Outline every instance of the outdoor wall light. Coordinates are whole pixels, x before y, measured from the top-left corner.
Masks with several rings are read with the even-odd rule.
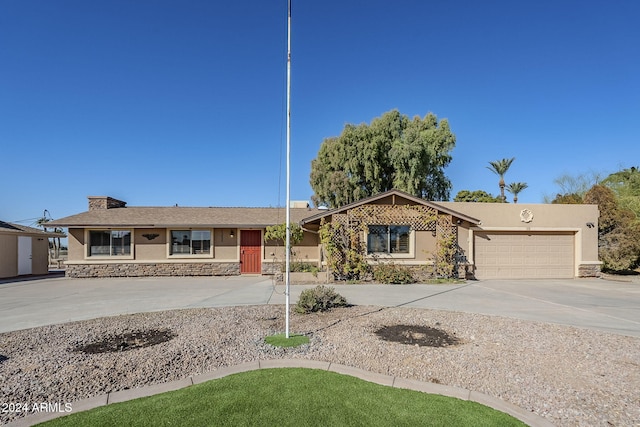
[[[589,228],[593,228],[595,226],[593,222],[587,222],[586,225]]]
[[[233,228],[230,232],[230,237],[233,238],[234,238],[234,232]]]

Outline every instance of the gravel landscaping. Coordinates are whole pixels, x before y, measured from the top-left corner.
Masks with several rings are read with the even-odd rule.
[[[292,314],[291,331],[310,335],[310,344],[295,348],[275,348],[264,343],[265,336],[284,330],[284,307],[270,305],[180,310],[119,316],[50,326],[0,334],[0,423],[4,424],[25,414],[15,411],[16,404],[29,406],[46,402],[68,403],[109,392],[179,379],[250,361],[280,358],[301,358],[335,362],[389,375],[461,387],[497,397],[540,415],[559,426],[640,426],[640,339],[577,328],[474,314],[418,309],[356,306],[307,315]],[[418,342],[420,331],[441,330],[454,339],[435,347]],[[400,327],[414,326],[415,333],[404,341],[383,339],[379,333]],[[105,344],[111,341],[118,343],[114,348]],[[163,338],[153,342],[153,335]]]

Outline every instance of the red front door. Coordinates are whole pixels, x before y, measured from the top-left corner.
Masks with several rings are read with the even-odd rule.
[[[241,274],[261,274],[261,230],[241,230],[240,264],[241,268]]]

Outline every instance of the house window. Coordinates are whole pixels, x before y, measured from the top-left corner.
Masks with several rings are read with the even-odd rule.
[[[127,256],[131,255],[131,232],[128,230],[89,230],[89,256]]]
[[[211,234],[210,230],[171,230],[171,255],[187,255],[210,254],[211,250]]]
[[[376,253],[399,254],[410,254],[410,226],[398,225],[371,225],[368,227],[367,244],[367,252],[370,254]]]

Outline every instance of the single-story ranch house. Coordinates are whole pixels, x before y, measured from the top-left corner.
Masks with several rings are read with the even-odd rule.
[[[303,239],[293,247],[294,259],[322,267],[327,264],[327,251],[320,236],[321,224],[340,224],[355,235],[369,263],[387,262],[419,268],[431,265],[439,243],[447,239],[455,246],[455,262],[461,275],[478,278],[565,278],[597,276],[601,268],[598,259],[598,206],[589,205],[429,202],[397,190],[392,190],[334,209],[311,209],[306,202],[291,203],[291,220],[302,227]],[[285,208],[218,207],[127,207],[126,203],[109,197],[89,197],[89,211],[50,222],[50,226],[68,228],[69,249],[66,270],[69,277],[271,274],[279,270],[284,257],[283,243],[263,240],[267,226],[282,224],[285,220]]]
[[[49,248],[49,238],[57,238],[64,237],[62,233],[47,232],[31,227],[0,221],[0,278],[6,278],[27,275],[42,275],[48,273],[49,262],[48,258]]]

